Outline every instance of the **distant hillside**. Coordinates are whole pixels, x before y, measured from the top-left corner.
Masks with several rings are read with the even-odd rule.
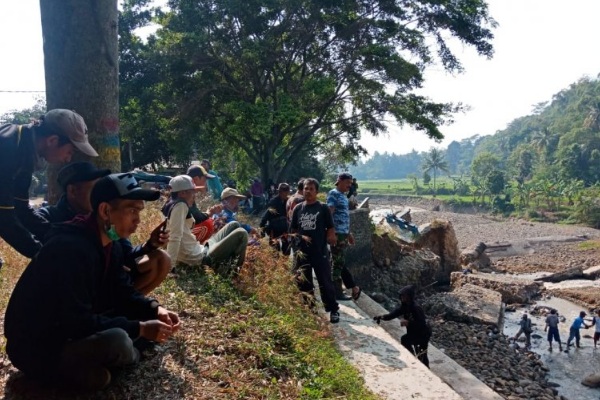
[[[600,75],[596,78],[583,78],[553,96],[551,100],[536,105],[532,115],[520,117],[512,121],[507,128],[492,135],[486,136],[475,135],[466,139],[451,142],[443,153],[451,174],[470,174],[472,161],[477,157],[489,153],[498,158],[503,169],[507,174],[507,178],[522,181],[530,179],[536,174],[553,174],[565,180],[580,180],[587,185],[600,181]],[[423,153],[414,152],[403,155],[377,152],[369,159],[350,169],[358,179],[393,179],[404,178],[411,173],[421,177],[421,166]]]

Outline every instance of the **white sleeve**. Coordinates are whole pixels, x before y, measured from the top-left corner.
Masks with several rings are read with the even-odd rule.
[[[186,228],[185,223],[189,208],[185,203],[181,202],[174,205],[172,209],[168,220],[167,227],[169,231],[169,241],[167,247],[167,252],[171,258],[173,265],[177,263],[180,248],[184,230]]]

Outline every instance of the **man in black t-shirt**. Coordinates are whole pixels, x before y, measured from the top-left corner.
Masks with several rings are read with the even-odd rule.
[[[297,281],[300,291],[314,296],[314,288],[312,274],[313,269],[318,282],[322,300],[325,306],[325,311],[330,312],[330,323],[339,323],[339,306],[335,298],[335,292],[331,276],[332,273],[327,243],[334,244],[336,239],[332,216],[327,206],[317,201],[317,196],[319,184],[315,178],[306,178],[304,182],[304,196],[305,200],[294,208],[290,228],[290,232],[297,235],[293,241],[294,247],[294,269],[297,275]]]

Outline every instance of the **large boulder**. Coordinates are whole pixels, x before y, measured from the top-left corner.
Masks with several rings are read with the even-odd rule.
[[[429,297],[423,305],[428,315],[442,316],[446,320],[468,323],[476,323],[500,327],[503,314],[503,306],[501,294],[493,290],[469,284],[465,284],[452,292],[446,293],[439,293]]]
[[[451,222],[440,220],[435,220],[430,223],[419,227],[420,236],[415,242],[415,248],[426,249],[430,250],[440,258],[440,263],[441,269],[436,271],[435,280],[440,283],[448,283],[450,279],[450,275],[453,271],[457,271],[461,270],[459,261],[460,253],[458,246],[458,241]]]
[[[516,303],[528,303],[534,298],[538,296],[543,288],[543,283],[525,279],[515,278],[506,275],[490,274],[486,273],[468,274],[460,272],[453,272],[451,275],[451,286],[456,289],[466,284],[471,284],[493,290],[499,292],[502,296],[502,301],[507,304]]]
[[[595,373],[597,374],[592,374],[584,378],[581,383],[585,386],[591,387],[594,388],[600,387],[600,373]]]

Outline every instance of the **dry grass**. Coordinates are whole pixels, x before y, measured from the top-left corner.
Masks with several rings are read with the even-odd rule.
[[[288,271],[288,260],[263,245],[250,248],[246,263],[239,275],[230,280],[225,280],[209,271],[179,267],[177,277],[169,277],[154,294],[166,307],[180,313],[184,328],[174,339],[145,353],[142,362],[117,374],[109,388],[97,393],[78,393],[62,389],[44,388],[30,382],[12,367],[4,352],[5,338],[0,337],[0,379],[5,387],[5,399],[297,399],[374,399],[378,398],[365,389],[359,373],[342,358],[331,339],[328,321],[311,313],[301,303]],[[6,262],[1,272],[0,306],[4,311],[12,289],[26,265],[26,260],[2,242],[0,251]],[[131,240],[135,243],[141,242],[162,219],[156,207],[144,211],[143,220],[147,222]]]

